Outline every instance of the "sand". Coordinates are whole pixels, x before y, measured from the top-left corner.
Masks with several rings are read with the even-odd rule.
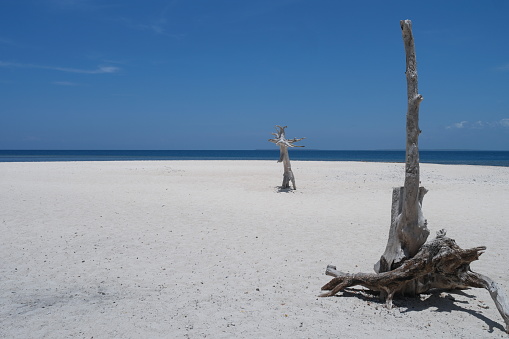
[[[323,274],[328,263],[348,272],[370,272],[385,248],[389,229],[392,186],[402,186],[404,178],[404,164],[345,162],[292,162],[298,191],[279,192],[283,168],[274,161],[148,161],[144,162],[84,162],[0,163],[0,338],[363,338],[372,337],[413,338],[507,338],[502,320],[487,291],[480,289],[431,293],[420,297],[395,300],[395,309],[387,310],[378,300],[355,293],[340,293],[337,297],[319,298],[320,287],[331,279]],[[464,248],[486,245],[487,252],[471,266],[473,270],[488,275],[509,294],[509,223],[509,167],[421,164],[421,182],[428,190],[423,207],[432,235],[442,228]]]

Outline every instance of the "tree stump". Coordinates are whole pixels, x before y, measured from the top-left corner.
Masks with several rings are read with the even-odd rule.
[[[284,169],[283,180],[281,187],[281,189],[290,189],[290,181],[292,182],[293,188],[295,191],[296,189],[295,179],[292,171],[291,166],[290,160],[288,152],[288,147],[305,147],[292,144],[306,138],[295,138],[290,140],[286,139],[285,134],[285,130],[287,126],[282,127],[277,125],[275,125],[277,133],[271,133],[277,138],[273,139],[269,139],[269,141],[274,143],[280,147],[280,157],[278,162],[283,162]]]

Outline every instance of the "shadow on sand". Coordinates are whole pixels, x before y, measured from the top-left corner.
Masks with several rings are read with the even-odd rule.
[[[291,188],[282,188],[282,186],[278,186],[274,188],[277,193],[294,193],[292,192],[296,191]]]
[[[462,307],[462,305],[470,305],[471,303],[465,300],[458,300],[452,295],[464,296],[476,301],[475,296],[466,293],[460,290],[441,290],[437,289],[421,295],[422,296],[429,296],[423,300],[419,297],[400,297],[393,300],[394,306],[400,308],[400,312],[403,314],[411,312],[417,312],[426,310],[432,308],[436,308],[435,312],[445,312],[450,313],[454,311],[465,312],[483,321],[489,327],[488,332],[493,334],[495,327],[505,334],[505,328],[499,323],[488,318],[481,313],[477,311]],[[378,298],[379,293],[363,289],[346,288],[341,295],[337,295],[337,297],[355,297],[368,302],[376,303],[382,306],[386,304]]]

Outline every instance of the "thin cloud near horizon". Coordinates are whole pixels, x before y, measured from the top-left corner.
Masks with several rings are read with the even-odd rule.
[[[98,66],[97,69],[90,70],[73,68],[62,67],[56,66],[51,66],[31,64],[25,64],[8,62],[0,61],[0,67],[30,68],[41,69],[52,70],[70,73],[91,74],[108,74],[120,72],[120,68],[113,66]]]
[[[448,129],[473,129],[492,128],[501,127],[505,128],[509,128],[509,118],[505,118],[498,121],[492,122],[478,121],[472,122],[468,121],[464,121],[453,123],[453,124],[446,127]]]
[[[64,86],[80,86],[80,84],[72,82],[66,81],[56,81],[52,82],[53,85]]]

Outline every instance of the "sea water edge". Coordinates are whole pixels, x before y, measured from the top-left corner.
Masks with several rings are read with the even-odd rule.
[[[279,149],[271,150],[0,150],[0,162],[47,162],[70,161],[144,161],[167,160],[277,160],[279,156]],[[405,162],[405,150],[311,150],[291,149],[290,154],[291,160],[302,161],[348,161],[401,163]],[[509,167],[509,151],[492,151],[420,150],[420,163],[453,164],[491,166],[498,166]]]

